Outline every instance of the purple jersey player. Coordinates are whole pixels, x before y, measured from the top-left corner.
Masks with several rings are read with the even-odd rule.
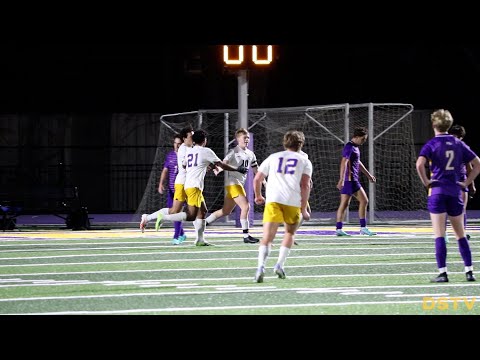
[[[336,187],[341,191],[340,203],[336,217],[336,236],[351,236],[342,229],[346,211],[350,203],[351,197],[354,196],[359,202],[359,210],[360,234],[370,236],[377,234],[370,231],[366,226],[366,210],[368,203],[368,198],[359,180],[360,171],[366,175],[371,182],[376,182],[376,178],[367,170],[360,160],[360,151],[359,146],[365,143],[368,136],[366,127],[355,128],[352,139],[344,146],[340,168],[340,177]]]
[[[437,266],[440,274],[431,280],[434,282],[448,282],[446,261],[447,251],[445,240],[445,223],[447,214],[458,241],[459,250],[464,262],[466,277],[467,281],[474,281],[471,251],[465,233],[463,222],[464,203],[463,202],[462,189],[470,186],[475,178],[480,172],[480,159],[464,142],[447,133],[452,124],[454,119],[448,110],[441,109],[433,112],[431,116],[431,121],[435,136],[425,144],[421,150],[416,163],[416,168],[422,182],[428,189],[428,199],[427,206],[430,213],[435,240]],[[462,169],[465,164],[472,164],[472,169],[466,179],[462,178]],[[430,170],[430,178],[427,177],[426,166],[427,162]]]
[[[161,195],[165,192],[165,187],[164,183],[168,176],[167,202],[167,207],[170,208],[173,206],[174,195],[175,191],[175,180],[178,173],[178,168],[177,153],[179,148],[183,142],[182,138],[180,134],[176,134],[174,137],[174,144],[173,142],[174,149],[167,154],[165,159],[164,166],[162,171],[158,190]],[[175,245],[182,242],[185,237],[184,228],[183,230],[182,222],[176,221],[174,224],[174,236],[172,242]]]

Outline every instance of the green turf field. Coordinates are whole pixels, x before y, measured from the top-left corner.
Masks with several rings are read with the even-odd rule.
[[[205,236],[215,247],[193,247],[193,229],[188,229],[186,242],[175,246],[170,244],[172,229],[162,229],[159,233],[149,228],[142,234],[137,229],[98,231],[20,231],[0,233],[0,314],[144,314],[181,315],[214,314],[228,315],[309,314],[389,314],[444,315],[449,314],[480,315],[480,282],[466,282],[461,259],[451,229],[448,253],[449,283],[441,284],[430,283],[429,279],[437,275],[433,241],[430,226],[370,226],[378,235],[373,237],[357,236],[347,238],[324,234],[333,227],[314,227],[304,225],[285,265],[286,279],[277,278],[272,269],[275,264],[281,239],[278,234],[268,263],[264,283],[258,284],[253,281],[257,265],[257,244],[244,244],[239,230],[231,227],[208,227]],[[479,247],[480,228],[472,226],[470,243],[475,266],[480,258]],[[255,227],[251,232],[253,236],[261,237],[261,227]],[[359,229],[346,226],[346,231]]]

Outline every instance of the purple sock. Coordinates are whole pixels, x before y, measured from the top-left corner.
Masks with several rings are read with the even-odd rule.
[[[360,226],[362,227],[366,227],[366,219],[362,218],[364,219],[360,219]]]
[[[436,251],[435,256],[436,254],[437,267],[440,268],[446,267],[447,248],[444,237],[439,237],[435,239],[435,245]]]
[[[470,248],[467,240],[465,237],[458,240],[458,244],[460,253],[464,262],[465,267],[466,266],[472,266],[472,257]]]
[[[337,222],[336,225],[336,229],[342,229],[343,225],[343,222]]]
[[[182,222],[180,221],[175,221],[174,224],[174,230],[175,228],[174,235],[174,239],[177,239],[181,234],[182,231],[183,233]]]

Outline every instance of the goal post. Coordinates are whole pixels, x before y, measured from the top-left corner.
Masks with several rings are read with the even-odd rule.
[[[334,224],[340,196],[336,186],[339,176],[339,165],[344,144],[350,140],[355,128],[361,126],[368,128],[369,132],[367,143],[360,147],[362,164],[378,179],[374,185],[361,173],[360,180],[369,197],[368,219],[369,223],[419,219],[419,213],[425,214],[426,193],[416,173],[415,165],[416,155],[412,126],[413,105],[397,103],[366,103],[362,104],[341,104],[298,107],[248,109],[248,129],[255,138],[254,151],[259,164],[272,153],[283,150],[282,141],[286,131],[296,129],[304,132],[306,140],[303,150],[308,154],[313,166],[313,186],[309,201],[312,211],[312,222]],[[159,120],[161,124],[157,149],[150,177],[136,214],[151,213],[166,205],[166,197],[158,195],[158,183],[166,153],[171,150],[172,135],[190,123],[195,129],[202,128],[207,132],[208,145],[221,159],[234,144],[234,135],[239,123],[238,109],[213,109],[163,115]],[[204,195],[209,212],[222,208],[224,195],[224,178],[208,172],[205,179]],[[349,209],[349,217],[346,222],[358,224],[358,203],[352,199]],[[256,221],[262,218],[263,206],[250,204]],[[250,176],[247,187],[252,185]]]

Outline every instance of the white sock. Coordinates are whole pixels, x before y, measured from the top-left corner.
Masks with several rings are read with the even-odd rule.
[[[158,214],[162,211],[160,210],[159,210],[151,214],[148,214],[147,217],[147,221],[156,220],[158,216]]]
[[[219,218],[214,214],[216,213],[212,213],[211,215],[206,218],[206,223],[209,224],[210,224],[216,221]]]
[[[187,216],[186,212],[181,212],[176,214],[164,215],[163,218],[164,220],[173,221],[171,222],[178,221],[185,221]]]
[[[271,244],[267,245],[269,246],[264,245],[260,245],[259,247],[258,262],[258,268],[263,267],[265,266],[266,262],[271,251]]]
[[[279,250],[279,255],[277,263],[283,268],[284,266],[284,264],[289,254],[290,250],[290,248],[283,246],[281,246]]]
[[[473,265],[471,266],[465,266],[465,272],[473,271]]]
[[[446,274],[447,270],[447,267],[442,267],[444,268],[439,268],[438,270],[440,274],[445,272]]]
[[[158,218],[158,214],[160,214],[161,213],[163,215],[169,214],[168,213],[169,208],[163,208],[151,214],[148,214],[147,217],[147,221],[156,220]]]
[[[240,219],[240,223],[242,228],[242,230],[247,230],[247,232],[244,231],[243,235],[245,239],[246,238],[250,235],[248,234],[249,226],[249,220],[247,219]]]
[[[205,229],[206,221],[205,219],[197,219],[193,221],[193,222],[196,232],[197,237],[196,241],[204,241],[204,233]]]

